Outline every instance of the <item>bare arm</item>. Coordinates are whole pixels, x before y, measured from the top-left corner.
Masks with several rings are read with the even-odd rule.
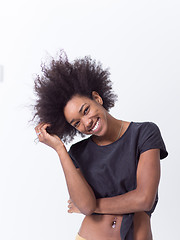
[[[151,149],[141,154],[140,157],[137,170],[137,185],[136,189],[131,191],[124,194],[113,197],[105,198],[101,198],[96,200],[97,204],[95,212],[97,213],[112,214],[122,214],[145,211],[149,211],[153,206],[157,191],[160,177],[160,149]]]
[[[78,170],[77,170],[72,161],[64,146],[64,149],[61,149],[58,153],[61,163],[64,173],[67,185],[70,198],[81,212],[82,213],[86,215],[90,215],[94,212],[96,205],[96,199],[94,193],[89,185],[86,180],[82,177],[82,173]]]
[[[50,125],[46,124],[39,124],[35,129],[37,133],[41,133],[37,136],[39,137],[39,141],[53,148],[58,154],[64,173],[70,197],[74,203],[83,214],[88,215],[92,214],[94,212],[96,205],[96,199],[94,193],[91,188],[87,182],[83,177],[82,179],[81,173],[77,170],[72,161],[64,145],[57,135],[53,135],[53,136],[47,133],[46,128]]]

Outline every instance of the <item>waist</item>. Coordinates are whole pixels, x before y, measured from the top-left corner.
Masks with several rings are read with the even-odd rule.
[[[79,231],[80,236],[86,238],[91,235],[92,239],[106,239],[107,237],[111,238],[109,239],[120,240],[120,231],[123,215],[106,215],[92,214],[94,215],[86,216],[84,218]],[[93,233],[93,237],[92,235]]]

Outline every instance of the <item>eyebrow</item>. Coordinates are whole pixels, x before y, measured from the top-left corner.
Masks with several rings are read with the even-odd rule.
[[[79,110],[79,113],[81,113],[83,109],[83,107],[87,104],[85,103],[84,103]],[[70,122],[71,125],[75,120],[76,119],[72,119]]]

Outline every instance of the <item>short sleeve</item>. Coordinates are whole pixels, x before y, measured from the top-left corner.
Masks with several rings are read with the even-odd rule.
[[[151,122],[146,122],[140,127],[142,127],[140,131],[138,145],[139,150],[139,154],[140,154],[150,149],[156,149],[156,148],[160,149],[160,159],[166,158],[168,155],[168,153],[159,128],[155,123]]]
[[[72,148],[73,147],[71,147],[68,152],[68,153],[72,160],[76,168],[79,168],[79,166],[77,162],[74,157],[72,151],[73,153]]]

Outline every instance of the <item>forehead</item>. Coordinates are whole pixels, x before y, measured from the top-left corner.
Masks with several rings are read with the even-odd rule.
[[[87,104],[93,103],[92,102],[93,100],[87,97],[76,95],[77,96],[73,96],[67,103],[64,109],[64,114],[67,121],[70,122],[72,117],[73,118],[76,117],[79,113],[80,115],[79,110],[81,109],[82,105]]]
[[[92,102],[92,99],[91,99],[87,97],[76,95],[77,96],[73,96],[67,103],[65,107],[66,108],[74,107],[74,108],[78,107],[82,104],[86,102],[88,103]]]

